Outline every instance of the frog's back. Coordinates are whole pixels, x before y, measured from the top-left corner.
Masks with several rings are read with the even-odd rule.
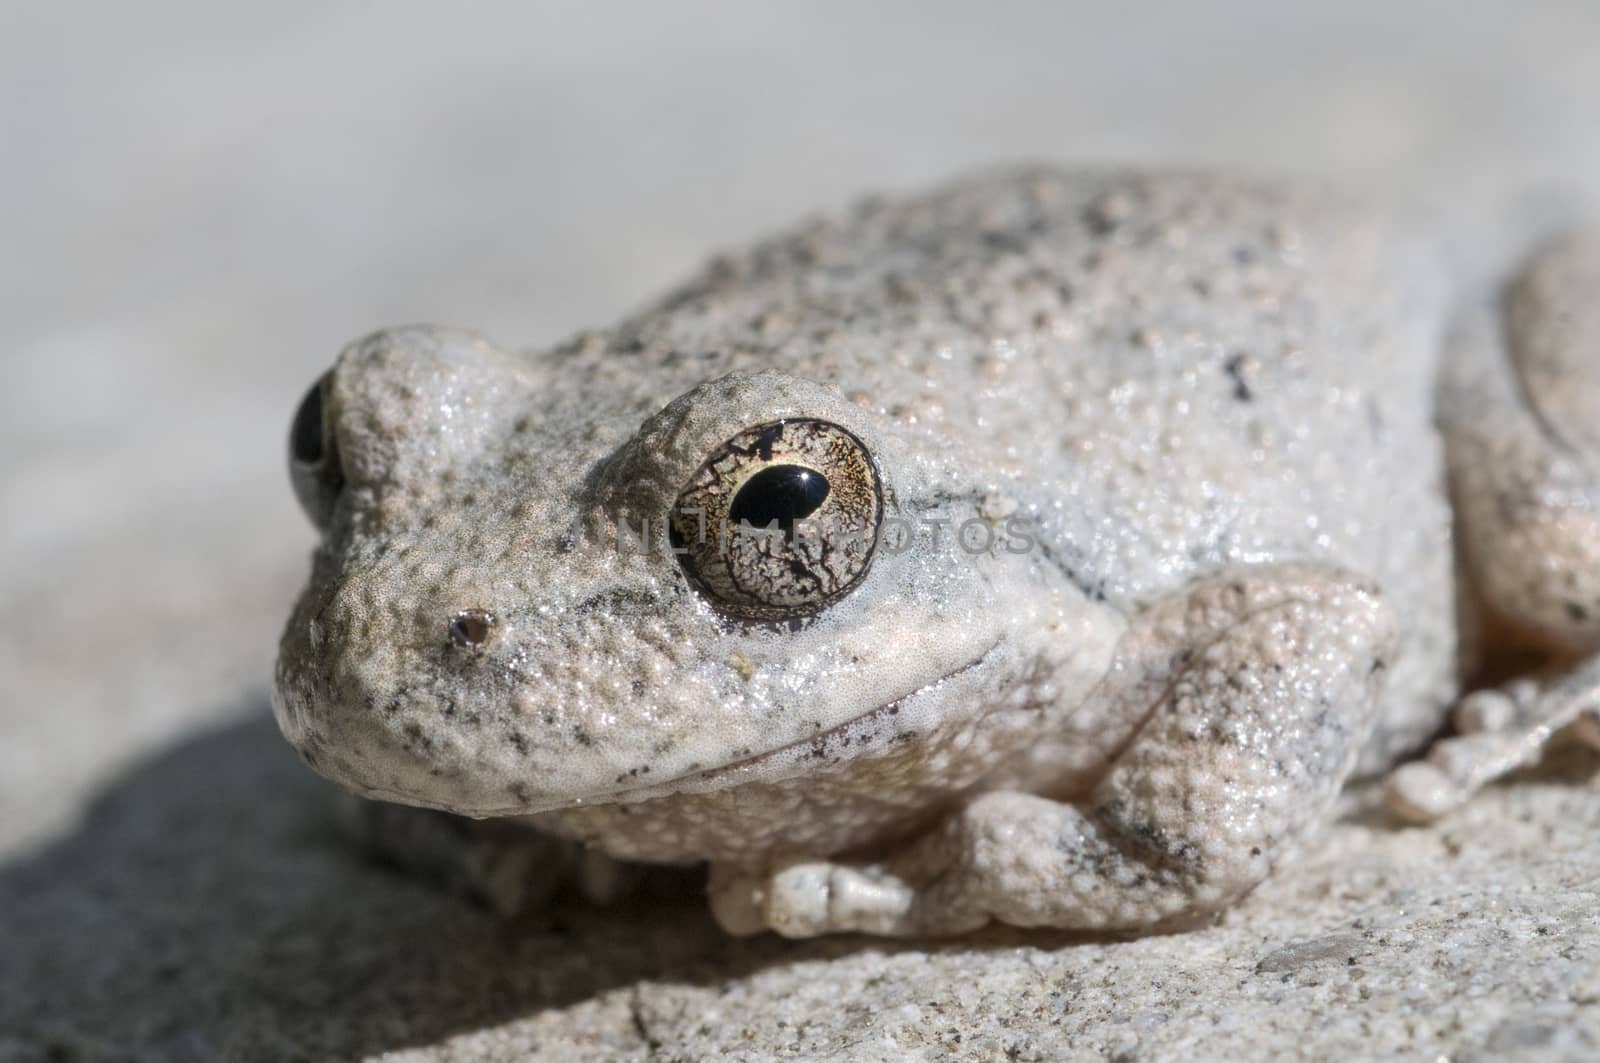
[[[968,454],[990,479],[979,487],[1011,492],[1043,529],[1043,539],[1082,584],[1132,610],[1201,574],[1256,561],[1323,559],[1376,578],[1407,623],[1383,726],[1364,762],[1370,770],[1427,737],[1452,689],[1454,647],[1449,524],[1430,409],[1445,291],[1427,247],[1400,234],[1374,211],[1313,186],[1206,175],[1031,170],[981,178],[919,198],[870,202],[720,262],[666,304],[625,328],[640,348],[715,351],[693,371],[774,365],[835,384],[941,450]]]

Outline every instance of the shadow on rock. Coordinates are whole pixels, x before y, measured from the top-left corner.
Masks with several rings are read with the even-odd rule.
[[[356,1055],[436,1041],[457,1031],[587,999],[612,988],[655,977],[696,978],[767,962],[786,950],[780,941],[731,942],[715,930],[699,898],[603,911],[562,908],[543,926],[510,928],[463,902],[364,861],[332,830],[330,789],[294,760],[265,713],[191,740],[138,766],[100,797],[75,834],[0,869],[0,1058],[282,1059]]]

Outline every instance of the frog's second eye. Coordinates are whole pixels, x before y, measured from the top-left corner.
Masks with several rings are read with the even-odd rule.
[[[325,397],[330,375],[325,373],[309,390],[301,402],[291,426],[289,442],[290,477],[298,500],[309,517],[320,528],[326,527],[343,482],[343,475],[332,428],[327,415]]]
[[[681,493],[669,520],[670,538],[688,575],[698,588],[727,613],[746,619],[782,621],[812,615],[849,592],[866,575],[884,510],[881,485],[874,463],[861,441],[842,427],[816,419],[795,419],[753,426],[721,445],[708,458]]]

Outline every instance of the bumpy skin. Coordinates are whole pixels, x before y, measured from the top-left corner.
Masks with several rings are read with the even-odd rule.
[[[952,932],[996,918],[1029,925],[1160,926],[1219,908],[1263,876],[1322,818],[1351,771],[1377,772],[1438,730],[1456,691],[1451,532],[1432,398],[1450,295],[1423,244],[1368,209],[1311,187],[1221,177],[1037,171],[983,177],[917,198],[864,204],[730,256],[639,316],[544,353],[508,354],[469,334],[433,328],[386,330],[347,348],[326,385],[326,415],[343,473],[311,578],[282,639],[275,706],[284,732],[313,767],[362,795],[477,817],[512,817],[622,860],[713,863],[713,906],[730,930]],[[905,552],[880,551],[852,592],[800,626],[731,620],[691,584],[663,536],[667,510],[710,452],[748,427],[786,417],[820,418],[852,432],[877,462],[886,513],[919,529]],[[449,620],[467,608],[493,614],[492,634],[477,646],[450,638]],[[975,519],[1004,534],[983,554],[954,546],[954,528]]]

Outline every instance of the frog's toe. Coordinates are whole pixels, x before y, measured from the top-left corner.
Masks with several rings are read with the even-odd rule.
[[[808,938],[838,932],[903,933],[915,894],[911,886],[879,868],[850,866],[823,861],[804,861],[789,864],[766,875],[714,868],[710,885],[711,908],[717,921],[728,933],[744,936],[770,929],[788,938]]]
[[[1417,824],[1425,824],[1440,818],[1464,802],[1469,795],[1443,771],[1427,761],[1414,761],[1401,766],[1389,774],[1384,781],[1384,796],[1391,811],[1405,821]]]

